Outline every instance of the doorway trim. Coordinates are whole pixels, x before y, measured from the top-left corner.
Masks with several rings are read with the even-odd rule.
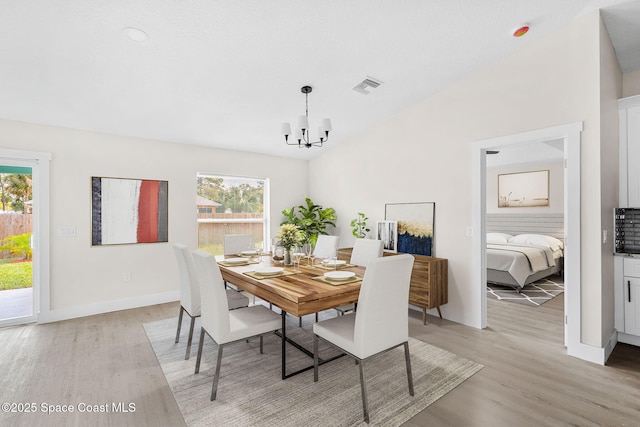
[[[50,210],[49,206],[50,194],[49,182],[51,153],[4,149],[0,149],[0,162],[5,161],[21,162],[32,169],[33,192],[32,196],[33,206],[32,228],[33,242],[33,258],[32,262],[34,290],[33,296],[34,304],[33,320],[39,320],[43,312],[48,313],[50,309],[50,228],[49,224]],[[24,320],[16,319],[15,323],[3,323],[2,326],[8,326],[12,324],[24,323]]]
[[[568,124],[511,135],[474,142],[472,146],[473,178],[472,227],[475,231],[472,238],[473,256],[472,269],[477,273],[473,275],[473,288],[481,291],[473,293],[477,296],[476,306],[481,307],[477,321],[481,328],[487,328],[486,277],[486,150],[527,143],[564,139],[564,213],[565,247],[565,344],[569,355],[598,363],[604,363],[602,349],[581,343],[580,235],[580,149],[582,121]]]

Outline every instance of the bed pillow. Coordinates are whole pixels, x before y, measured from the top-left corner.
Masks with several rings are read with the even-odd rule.
[[[537,234],[521,234],[511,238],[509,241],[511,243],[524,244],[528,244],[549,247],[552,251],[556,251],[563,248],[563,242],[560,240],[550,236]]]
[[[508,243],[510,239],[514,237],[512,235],[504,233],[487,233],[487,237],[486,242],[492,244],[497,244]]]

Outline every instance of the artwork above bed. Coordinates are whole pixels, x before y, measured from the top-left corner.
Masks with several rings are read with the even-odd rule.
[[[498,208],[521,207],[549,207],[549,170],[498,174]]]

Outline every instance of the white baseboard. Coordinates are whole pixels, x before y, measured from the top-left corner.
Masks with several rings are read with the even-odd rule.
[[[47,312],[40,312],[37,317],[37,323],[48,323],[105,313],[142,307],[170,302],[177,301],[180,299],[180,291],[172,291],[163,293],[125,299],[109,301],[81,306],[65,308],[57,310],[51,310]]]
[[[620,342],[637,346],[640,346],[640,337],[638,336],[625,334],[625,333],[618,332],[617,337],[617,341]]]
[[[582,343],[574,344],[568,349],[567,354],[581,359],[587,361],[601,365],[604,365],[611,354],[615,346],[619,339],[619,334],[614,330],[610,336],[605,346],[601,348]]]

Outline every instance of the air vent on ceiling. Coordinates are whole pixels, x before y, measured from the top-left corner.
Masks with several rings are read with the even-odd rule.
[[[354,91],[361,93],[366,95],[370,93],[368,89],[369,88],[375,89],[376,88],[380,86],[383,82],[380,81],[374,78],[368,76],[364,80],[353,88]]]

